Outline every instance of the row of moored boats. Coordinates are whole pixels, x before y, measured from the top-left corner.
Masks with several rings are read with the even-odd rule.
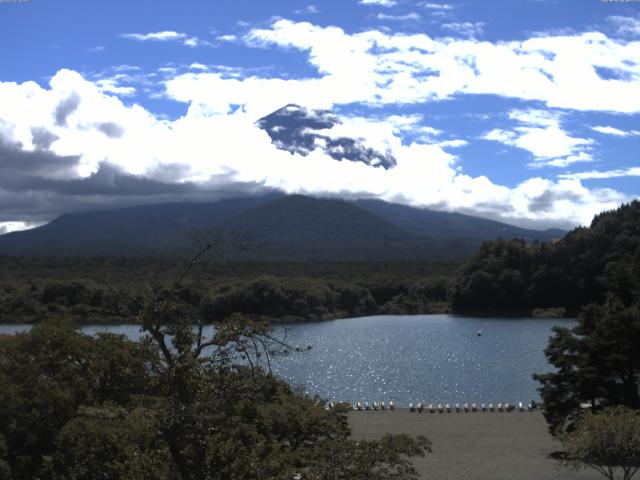
[[[408,409],[413,412],[444,413],[459,412],[505,412],[518,411],[522,412],[526,410],[530,412],[537,409],[538,405],[534,400],[526,404],[522,402],[518,402],[518,404],[502,403],[491,403],[487,404],[465,403],[461,405],[459,403],[453,404],[429,404],[419,403],[415,404],[411,403],[408,405]],[[385,401],[364,402],[358,401],[350,405],[352,410],[396,410],[396,405],[394,401],[385,402]],[[332,408],[337,404],[330,402],[327,407]]]

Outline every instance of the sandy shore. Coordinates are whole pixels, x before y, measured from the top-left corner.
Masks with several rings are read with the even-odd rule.
[[[549,434],[542,414],[538,412],[431,414],[396,410],[392,411],[362,411],[349,413],[354,438],[371,439],[379,437],[385,433],[406,433],[412,435],[424,435],[432,442],[433,452],[425,457],[416,460],[415,464],[424,479],[437,480],[570,480],[603,478],[596,472],[589,470],[575,472],[560,466],[551,455],[562,448]]]

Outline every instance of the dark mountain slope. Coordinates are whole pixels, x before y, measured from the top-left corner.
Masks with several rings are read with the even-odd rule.
[[[484,240],[501,236],[546,239],[546,233],[520,229],[508,225],[463,215],[431,211],[373,201],[349,201],[313,198],[299,195],[287,196],[273,194],[269,196],[222,200],[214,203],[175,203],[62,215],[47,225],[32,230],[0,236],[0,254],[129,255],[169,255],[182,254],[193,250],[193,237],[204,238],[207,233],[244,242],[249,247],[244,251],[229,250],[224,253],[231,258],[251,260],[276,261],[414,260],[418,259],[441,260],[464,260]]]
[[[492,240],[498,238],[521,238],[527,241],[539,240],[546,241],[562,237],[566,232],[558,229],[551,229],[543,231],[520,228],[515,226],[491,220],[453,212],[442,212],[411,207],[405,205],[390,203],[378,200],[358,200],[354,204],[390,222],[406,231],[417,235],[438,238],[464,238],[482,240]]]
[[[187,251],[193,243],[190,237],[194,232],[217,225],[232,216],[272,200],[276,196],[265,196],[223,200],[213,203],[178,203],[143,205],[135,207],[67,214],[63,215],[46,225],[27,231],[15,232],[0,236],[0,252],[14,254],[104,254],[149,255]]]

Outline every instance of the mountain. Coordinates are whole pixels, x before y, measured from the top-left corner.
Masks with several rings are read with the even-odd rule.
[[[550,233],[522,229],[501,223],[453,213],[436,212],[371,200],[351,201],[315,198],[298,195],[273,195],[222,200],[214,203],[178,203],[149,205],[111,210],[66,214],[39,228],[0,236],[0,254],[49,254],[82,255],[110,254],[129,255],[160,255],[183,254],[193,250],[194,240],[214,237],[235,240],[247,247],[241,250],[227,249],[224,254],[235,259],[277,261],[359,261],[382,260],[408,261],[417,259],[442,260],[463,260],[485,240],[500,237],[516,237],[531,240],[548,240],[553,237]]]
[[[443,212],[416,208],[404,205],[385,202],[378,200],[358,200],[353,203],[359,207],[392,223],[402,229],[415,235],[446,239],[447,238],[464,238],[482,240],[492,240],[498,238],[521,238],[528,242],[539,241],[549,241],[562,237],[566,232],[559,229],[550,229],[543,231],[522,228],[496,221],[453,212]]]
[[[390,152],[381,152],[365,145],[362,140],[338,135],[331,135],[331,129],[340,124],[341,120],[329,111],[323,110],[310,110],[295,104],[290,104],[258,120],[256,124],[268,133],[274,145],[280,149],[305,156],[316,149],[320,149],[336,160],[345,160],[364,163],[371,166],[380,166],[386,169],[393,168],[397,162]]]

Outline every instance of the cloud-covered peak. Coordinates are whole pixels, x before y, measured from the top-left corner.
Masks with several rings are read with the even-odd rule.
[[[392,168],[396,165],[396,161],[389,150],[382,152],[366,145],[366,139],[342,136],[334,130],[335,126],[342,125],[342,121],[328,110],[311,110],[294,104],[290,104],[257,121],[257,125],[268,133],[274,145],[283,150],[305,156],[318,149],[338,161],[344,160],[363,163],[372,167]]]

